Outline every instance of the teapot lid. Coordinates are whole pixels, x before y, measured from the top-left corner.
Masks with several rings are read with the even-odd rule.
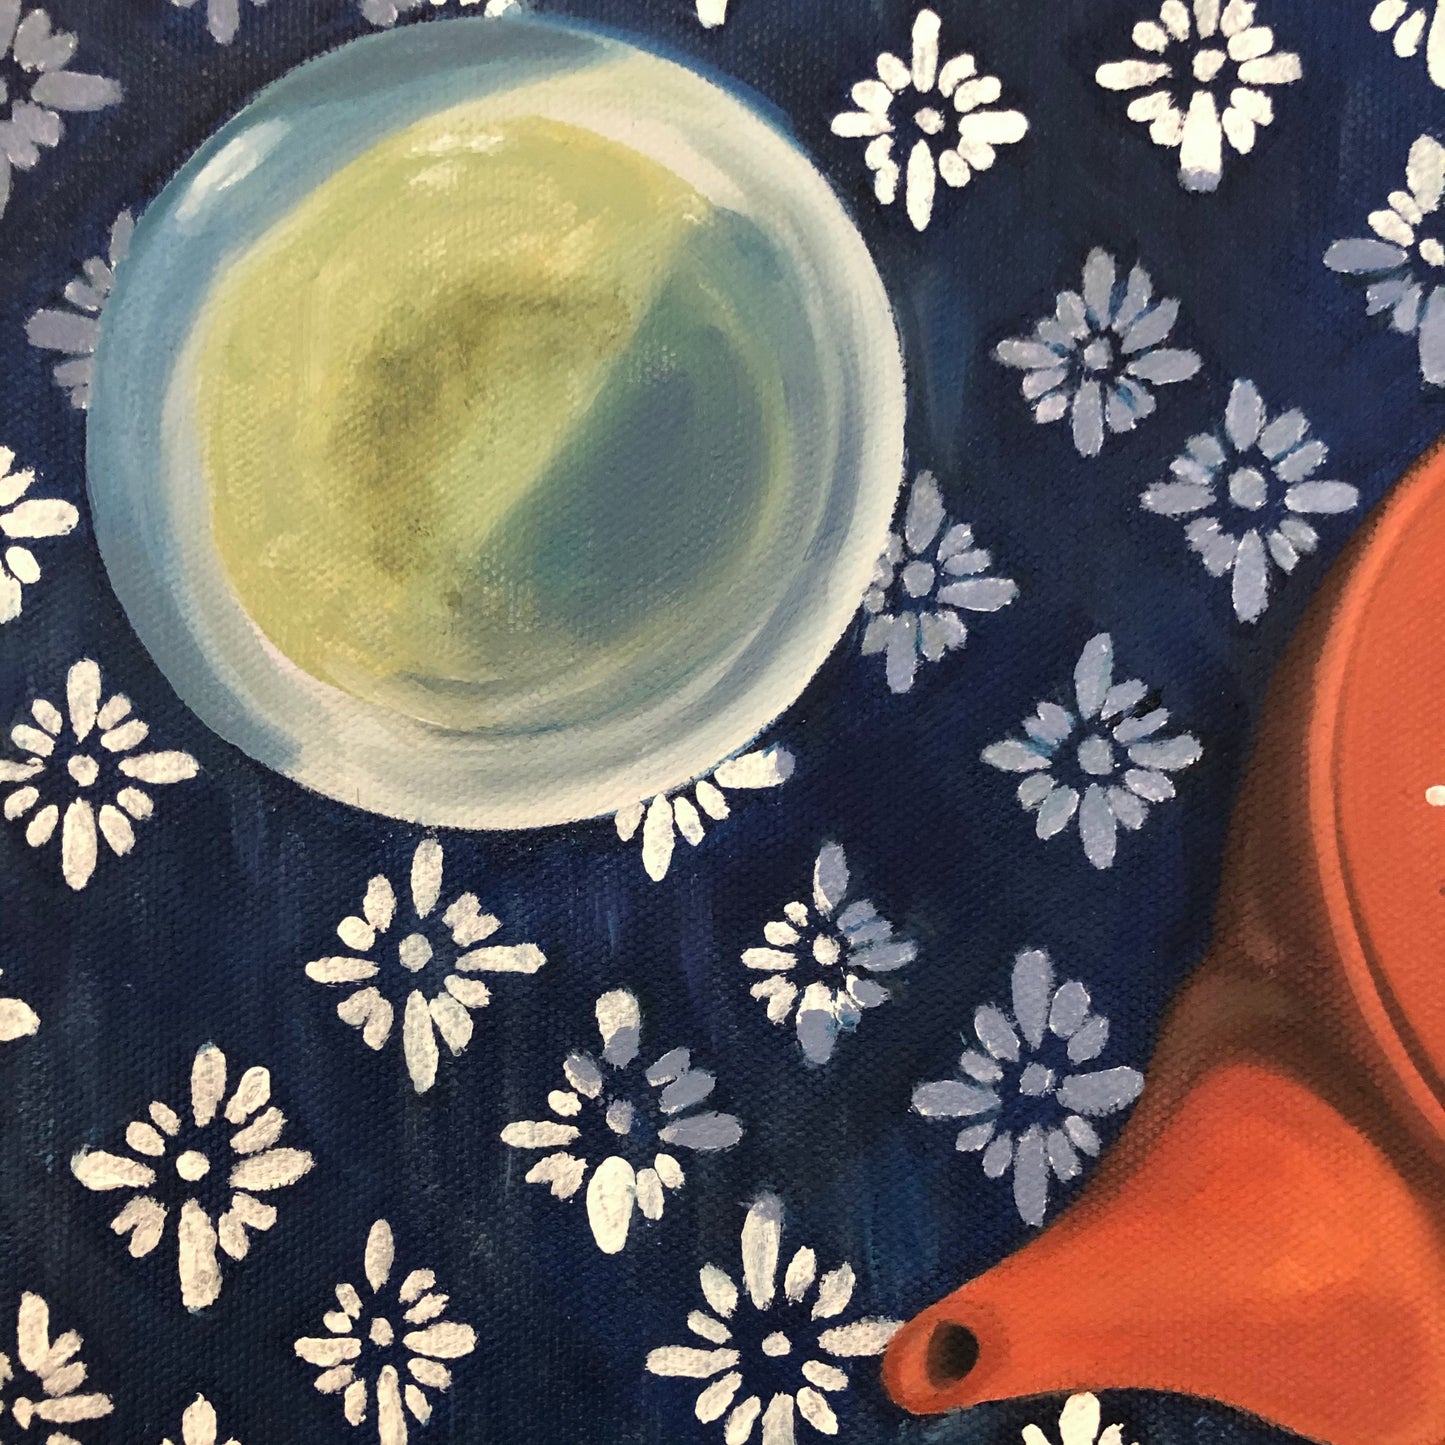
[[[1409,471],[1357,539],[1353,563],[1331,609],[1326,640],[1316,664],[1306,766],[1310,816],[1331,924],[1357,1001],[1398,1076],[1440,1137],[1445,1137],[1445,445],[1444,438]]]

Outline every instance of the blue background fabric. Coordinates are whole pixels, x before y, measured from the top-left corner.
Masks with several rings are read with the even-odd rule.
[[[356,812],[271,775],[208,732],[181,707],[126,625],[84,522],[84,429],[24,328],[103,243],[119,209],[142,207],[193,149],[270,79],[372,28],[342,0],[281,0],[245,8],[234,44],[213,44],[201,15],[154,0],[53,0],[51,19],[82,37],[75,66],[122,82],[122,104],[68,120],[65,141],[17,182],[0,227],[0,441],[83,513],[77,533],[43,552],[46,575],[0,635],[0,722],[19,723],[36,695],[59,701],[71,662],[93,656],[166,746],[189,750],[203,774],[163,793],[132,857],[105,858],[83,893],[64,885],[52,847],[28,849],[21,824],[0,825],[0,992],[21,994],[44,1020],[36,1037],[0,1046],[0,1311],[32,1289],[83,1336],[92,1381],[115,1398],[115,1415],[74,1432],[89,1441],[159,1441],[201,1390],[240,1442],[359,1441],[291,1347],[319,1329],[336,1281],[356,1278],[371,1221],[389,1219],[406,1265],[429,1265],[479,1339],[420,1439],[529,1445],[672,1445],[721,1437],[692,1417],[696,1386],[645,1372],[648,1350],[682,1341],[704,1261],[735,1270],[744,1207],[764,1189],[784,1199],[788,1243],[855,1265],[862,1312],[904,1318],[1026,1241],[1010,1192],[909,1107],[917,1083],[950,1077],[978,1004],[1007,1001],[1012,958],[1024,946],[1048,948],[1062,978],[1082,978],[1114,1029],[1104,1062],[1146,1068],[1165,1003],[1204,950],[1230,807],[1271,667],[1347,535],[1441,427],[1440,399],[1421,385],[1412,341],[1390,333],[1321,257],[1402,184],[1409,145],[1445,118],[1445,97],[1368,26],[1368,3],[1262,0],[1260,17],[1303,62],[1303,81],[1275,90],[1275,121],[1211,196],[1181,190],[1175,152],[1155,147],[1093,72],[1130,52],[1130,27],[1155,11],[1134,0],[941,0],[945,54],[971,49],[1030,121],[1030,133],[962,192],[943,192],[925,233],[874,200],[859,144],[828,129],[882,49],[906,55],[914,8],[898,0],[734,0],[726,26],[705,32],[683,0],[552,0],[543,9],[625,31],[742,86],[775,111],[854,211],[895,305],[909,374],[909,474],[927,467],[1021,594],[898,697],[856,628],[767,738],[794,751],[798,768],[783,788],[747,796],[655,885],[607,820],[528,835],[445,834],[446,898],[465,886],[549,959],[533,978],[500,979],[466,1055],[444,1060],[431,1093],[413,1093],[394,1041],[374,1055],[334,1016],[335,995],[304,976],[377,871],[403,881],[421,831]],[[180,1307],[172,1244],[137,1262],[106,1227],[125,1196],[87,1192],[69,1169],[78,1148],[112,1148],[151,1098],[182,1105],[195,1049],[214,1040],[233,1065],[267,1064],[294,1144],[315,1155],[312,1173],[275,1198],[281,1217],[201,1314]],[[595,998],[624,986],[642,1002],[645,1060],[686,1044],[747,1132],[732,1151],[682,1157],[688,1183],[611,1258],[593,1244],[580,1197],[561,1203],[521,1177],[532,1157],[498,1142],[506,1123],[540,1117],[569,1050],[596,1047]],[[1274,412],[1297,405],[1332,451],[1324,473],[1361,489],[1361,509],[1322,525],[1322,550],[1284,581],[1259,624],[1242,625],[1173,522],[1141,511],[1138,499],[1195,433],[1216,428],[1234,378],[1253,378]],[[1088,866],[1074,833],[1041,843],[1005,776],[979,759],[1045,697],[1064,701],[1080,647],[1109,631],[1122,676],[1147,678],[1204,753],[1105,872]],[[1065,426],[1036,426],[993,346],[1030,330],[1100,245],[1183,303],[1172,341],[1203,356],[1199,378],[1160,390],[1158,414],[1090,460],[1076,454]],[[920,946],[891,1003],[870,1013],[822,1069],[806,1066],[791,1031],[769,1025],[738,956],[807,884],[823,840],[842,842],[860,892]],[[859,1361],[839,1409],[845,1441],[1013,1441],[1026,1420],[1052,1429],[1060,1401],[1004,1403],[943,1420],[909,1420],[883,1396],[874,1362]],[[1207,1402],[1120,1394],[1104,1401],[1131,1441],[1263,1445],[1282,1436]],[[450,6],[402,23],[483,24]]]

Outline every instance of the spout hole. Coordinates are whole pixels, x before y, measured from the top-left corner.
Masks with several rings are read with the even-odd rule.
[[[979,1346],[976,1336],[965,1327],[954,1323],[941,1323],[934,1330],[929,1341],[926,1359],[926,1368],[930,1381],[935,1388],[942,1389],[955,1385],[970,1373],[979,1358]]]

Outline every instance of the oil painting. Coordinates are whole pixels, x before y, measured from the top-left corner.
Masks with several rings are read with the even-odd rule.
[[[1441,1445],[1445,1440],[1445,499],[1445,0],[0,0],[0,1439],[10,1445],[1050,1445]]]

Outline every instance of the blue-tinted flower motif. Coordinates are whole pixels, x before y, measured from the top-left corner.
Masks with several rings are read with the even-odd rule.
[[[1017,788],[1020,805],[1037,814],[1036,833],[1043,840],[1061,834],[1076,817],[1085,855],[1096,868],[1110,867],[1115,858],[1118,826],[1137,831],[1146,822],[1149,806],[1175,797],[1175,788],[1167,774],[1194,764],[1203,753],[1198,740],[1189,733],[1163,735],[1170,716],[1163,707],[1147,706],[1151,690],[1139,679],[1113,683],[1113,644],[1109,634],[1098,634],[1085,645],[1074,671],[1075,711],[1051,701],[1040,701],[1035,715],[1022,723],[1026,737],[1001,741],[983,750],[982,761],[1003,771],[1029,774]]]
[[[43,149],[57,147],[64,135],[62,113],[94,111],[110,106],[121,100],[121,87],[109,78],[68,69],[79,43],[74,33],[54,30],[44,9],[24,9],[23,0],[0,0],[0,215],[4,212],[11,193],[13,171],[34,169]]]
[[[206,0],[207,29],[217,43],[228,44],[233,40],[239,28],[241,0]],[[198,0],[170,0],[175,6],[188,9],[196,4]],[[267,0],[250,0],[256,6],[264,5]]]
[[[983,1050],[968,1048],[959,1060],[963,1077],[918,1085],[911,1107],[925,1117],[967,1120],[955,1142],[959,1152],[982,1152],[982,1170],[991,1179],[1002,1178],[1012,1167],[1015,1204],[1023,1221],[1041,1226],[1047,1210],[1052,1179],[1069,1183],[1084,1172],[1080,1155],[1097,1156],[1103,1141],[1089,1120],[1118,1113],[1137,1099],[1144,1085],[1143,1075],[1131,1067],[1084,1069],[1103,1053],[1110,1033],[1107,1019],[1094,1011],[1085,985],[1072,980],[1055,987],[1053,966],[1046,951],[1034,949],[1018,953],[1012,975],[1012,1016],[990,1003],[975,1012],[974,1031]]]
[[[976,547],[970,526],[949,523],[934,474],[920,472],[910,493],[902,531],[892,533],[862,603],[870,619],[862,644],[863,655],[884,654],[887,684],[895,694],[910,691],[920,660],[933,663],[965,644],[968,633],[962,612],[996,612],[1018,596],[1017,584],[1009,578],[988,575],[993,564],[990,552]]]
[[[1401,334],[1416,336],[1421,376],[1426,383],[1445,386],[1445,241],[1440,224],[1429,219],[1438,213],[1445,190],[1445,147],[1432,137],[1423,134],[1411,145],[1406,168],[1407,189],[1390,192],[1387,208],[1371,212],[1366,221],[1375,236],[1336,240],[1325,253],[1324,262],[1331,270],[1365,279],[1366,314],[1390,313],[1390,327]]]
[[[1233,608],[1239,620],[1253,622],[1263,614],[1269,599],[1271,562],[1287,574],[1319,544],[1319,534],[1304,517],[1348,512],[1359,504],[1359,491],[1354,485],[1314,477],[1329,455],[1325,444],[1309,435],[1309,421],[1296,409],[1270,419],[1256,386],[1247,379],[1234,382],[1221,435],[1196,435],[1171,465],[1174,480],[1157,484],[1143,492],[1143,509],[1168,517],[1194,517],[1185,528],[1189,543],[1213,577],[1232,573]]]
[[[1180,382],[1193,377],[1203,364],[1197,352],[1163,346],[1178,319],[1179,303],[1173,299],[1154,300],[1150,276],[1141,266],[1134,266],[1126,282],[1120,283],[1114,258],[1098,248],[1086,258],[1081,293],[1066,290],[1058,295],[1055,314],[1038,321],[1032,337],[1007,339],[995,347],[996,360],[1027,373],[1021,387],[1038,423],[1053,423],[1070,415],[1074,445],[1081,456],[1098,456],[1107,433],[1126,433],[1154,412],[1157,404],[1149,387]]]
[[[751,996],[767,1002],[767,1018],[776,1025],[786,1022],[797,1002],[795,1030],[806,1059],[818,1065],[830,1060],[839,1032],[856,1030],[864,1011],[887,1002],[893,995],[873,974],[890,974],[915,959],[917,944],[895,937],[892,925],[865,898],[845,904],[850,876],[843,848],[834,843],[825,843],[814,865],[811,905],[797,900],[784,905],[784,918],[768,922],[763,929],[768,946],[748,948],[740,957],[747,968],[767,971],[771,976],[751,988]]]
[[[30,345],[39,350],[57,353],[61,358],[52,368],[55,381],[68,394],[72,407],[87,410],[103,310],[114,287],[116,271],[128,249],[136,225],[130,210],[122,211],[111,226],[106,256],[92,256],[83,263],[80,275],[67,284],[63,293],[65,305],[45,307],[32,314],[25,329]]]
[[[439,9],[448,4],[450,0],[359,0],[360,9],[364,17],[374,25],[381,27],[391,27],[405,14],[422,9],[428,6]],[[458,0],[462,7],[485,6],[483,13],[488,16],[498,16],[517,7],[520,0]]]
[[[597,999],[596,1016],[603,1046],[600,1060],[581,1050],[568,1055],[562,1067],[568,1088],[547,1094],[552,1119],[516,1121],[502,1131],[501,1140],[514,1149],[553,1149],[527,1171],[526,1182],[548,1184],[555,1198],[570,1199],[588,1177],[589,1159],[605,1155],[591,1172],[586,1193],[587,1213],[595,1241],[603,1253],[614,1254],[624,1249],[635,1207],[649,1222],[662,1218],[666,1189],[676,1190],[684,1184],[683,1170],[668,1149],[708,1152],[732,1148],[744,1132],[736,1116],[711,1110],[693,1112],[711,1095],[717,1081],[711,1072],[692,1068],[690,1050],[674,1047],[645,1070],[639,1068],[642,1011],[634,994],[617,989]]]

